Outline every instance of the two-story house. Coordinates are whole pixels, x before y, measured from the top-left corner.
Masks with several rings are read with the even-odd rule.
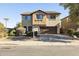
[[[38,11],[30,12],[25,12],[21,14],[22,18],[22,22],[23,26],[28,30],[26,31],[37,31],[39,33],[51,33],[49,34],[54,33],[52,34],[60,33],[61,21],[59,17],[60,13],[52,11],[48,11],[36,10]]]

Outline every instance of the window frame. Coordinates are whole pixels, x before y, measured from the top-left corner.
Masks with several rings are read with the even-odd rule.
[[[44,16],[43,14],[36,14],[36,17],[38,21],[42,21],[42,20]]]
[[[56,19],[56,16],[54,15],[48,15],[48,19],[52,20],[50,19]]]
[[[28,16],[25,16],[25,20],[31,20],[31,16],[30,15],[26,15]],[[27,18],[26,19],[26,17],[27,17]]]

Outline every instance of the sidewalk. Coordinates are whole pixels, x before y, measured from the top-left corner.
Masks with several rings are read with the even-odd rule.
[[[28,40],[26,41],[0,41],[0,46],[50,46],[55,45],[53,46],[57,45],[55,46],[68,45],[73,45],[71,46],[79,45],[79,40],[71,40],[71,41],[67,43],[63,42],[50,42],[38,41]]]

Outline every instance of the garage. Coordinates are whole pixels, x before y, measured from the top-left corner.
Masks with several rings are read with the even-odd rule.
[[[40,33],[43,34],[57,34],[57,26],[53,27],[40,27]]]

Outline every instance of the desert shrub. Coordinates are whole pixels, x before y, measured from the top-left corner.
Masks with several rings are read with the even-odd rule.
[[[21,35],[25,34],[25,28],[21,27],[17,28],[16,29],[16,35]]]
[[[4,33],[0,33],[0,38],[4,37]]]
[[[6,29],[5,28],[3,24],[1,22],[0,24],[0,38],[6,37],[7,35]]]
[[[8,33],[6,32],[4,32],[4,37],[7,37],[8,35]]]
[[[6,31],[1,31],[0,34],[0,38],[2,38],[8,36]]]
[[[67,34],[71,36],[74,35],[75,30],[73,29],[68,29],[67,32]]]

